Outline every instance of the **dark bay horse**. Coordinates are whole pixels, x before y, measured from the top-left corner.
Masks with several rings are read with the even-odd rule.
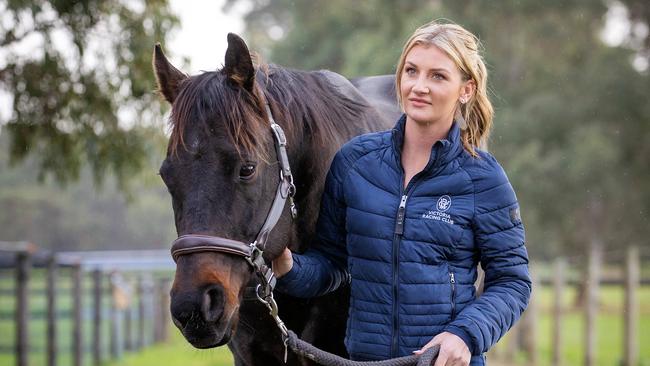
[[[188,76],[169,63],[159,46],[155,47],[153,63],[160,93],[172,105],[171,120],[172,130],[166,158],[160,169],[160,174],[171,195],[176,227],[179,236],[194,234],[225,238],[250,243],[264,224],[278,187],[278,160],[265,106],[268,101],[273,116],[286,133],[288,157],[295,180],[298,215],[294,220],[286,206],[268,240],[263,257],[268,264],[287,246],[293,251],[303,252],[313,240],[325,177],[333,156],[340,146],[354,136],[362,133],[390,128],[398,116],[392,76],[356,79],[354,85],[340,75],[327,71],[303,72],[270,65],[255,66],[244,40],[230,33],[224,66],[221,70]],[[178,257],[176,274],[171,292],[171,311],[174,322],[189,343],[198,348],[209,348],[227,344],[233,353],[236,365],[283,365],[284,350],[279,331],[264,305],[246,295],[258,282],[248,263],[240,257],[225,253],[197,252]],[[349,288],[342,288],[334,293],[314,299],[299,299],[276,293],[281,319],[300,337],[320,348],[341,355],[346,355],[343,343],[348,306]],[[309,360],[301,360],[289,353],[288,365],[310,364]]]

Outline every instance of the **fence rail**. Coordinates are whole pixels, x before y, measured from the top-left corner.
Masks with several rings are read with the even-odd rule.
[[[573,307],[582,313],[583,333],[582,345],[583,365],[588,366],[596,365],[599,353],[598,342],[599,333],[596,325],[598,316],[602,314],[600,308],[602,286],[615,286],[623,289],[622,308],[619,314],[623,330],[621,341],[623,350],[615,364],[626,366],[639,365],[639,331],[638,326],[640,319],[638,291],[641,287],[650,284],[647,278],[641,279],[641,258],[637,247],[627,247],[623,263],[617,262],[616,266],[620,273],[614,276],[610,273],[607,279],[603,279],[604,257],[601,249],[596,246],[590,249],[581,272],[571,265],[567,258],[556,258],[553,262],[544,264],[536,263],[531,266],[534,292],[528,308],[521,319],[509,333],[507,343],[498,345],[490,353],[491,358],[513,365],[518,354],[524,356],[526,365],[539,365],[540,343],[538,327],[541,309],[539,294],[542,286],[550,287],[552,293],[548,311],[550,316],[550,354],[545,361],[555,366],[573,364],[568,362],[564,358],[567,340],[563,328],[566,324],[567,309],[565,297],[569,287],[582,289],[582,300]],[[540,266],[551,270],[542,278],[537,270]],[[577,273],[581,280],[569,276],[570,271]]]
[[[100,365],[104,360],[121,358],[125,351],[137,351],[154,343],[167,341],[169,330],[169,290],[171,286],[170,258],[167,251],[121,252],[130,258],[125,258],[114,252],[93,252],[87,257],[81,252],[61,254],[40,252],[34,244],[0,242],[0,300],[0,329],[15,328],[13,344],[8,340],[12,337],[0,337],[0,358],[5,361],[8,352],[13,353],[14,365],[27,366],[34,363],[29,359],[35,355],[43,353],[44,362],[38,364],[57,365],[62,353],[69,354],[73,366]],[[43,334],[30,334],[29,329],[45,323]],[[70,340],[66,348],[61,348],[61,338]],[[137,258],[143,259],[144,268],[137,268]],[[1,326],[9,322],[13,322],[13,326]],[[70,333],[62,337],[64,331]]]

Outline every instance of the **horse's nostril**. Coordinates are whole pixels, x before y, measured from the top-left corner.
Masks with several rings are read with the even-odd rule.
[[[174,324],[180,329],[184,329],[188,324],[200,317],[199,313],[200,311],[200,292],[184,292],[182,293],[178,293],[172,294],[170,306],[170,310]]]
[[[224,305],[224,301],[223,290],[220,286],[212,286],[204,292],[202,308],[202,311],[205,321],[212,322],[218,321],[223,312]]]
[[[180,328],[183,329],[187,324],[191,318],[192,317],[190,312],[181,312],[177,314],[172,313],[172,319],[175,324]]]

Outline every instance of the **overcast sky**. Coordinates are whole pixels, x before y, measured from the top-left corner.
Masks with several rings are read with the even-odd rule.
[[[223,64],[227,43],[226,37],[229,32],[240,34],[243,28],[242,13],[244,9],[240,7],[234,9],[226,15],[222,10],[224,0],[209,1],[191,0],[171,0],[171,6],[173,10],[180,18],[180,28],[172,34],[170,45],[163,45],[164,50],[172,55],[171,59],[174,64],[179,65],[182,57],[187,57],[190,61],[190,70],[184,69],[183,71],[190,74],[195,74],[202,70],[215,70]]]

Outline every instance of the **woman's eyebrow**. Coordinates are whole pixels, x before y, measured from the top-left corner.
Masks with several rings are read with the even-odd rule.
[[[443,68],[432,68],[427,71],[432,72],[438,72],[449,73],[449,71],[447,69]],[[410,61],[407,61],[406,64],[417,69],[419,68],[417,65]]]

